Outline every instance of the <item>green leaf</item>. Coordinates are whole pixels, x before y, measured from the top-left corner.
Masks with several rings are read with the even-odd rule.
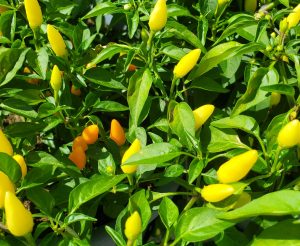
[[[40,103],[45,101],[45,99],[41,99],[44,97],[43,96],[40,90],[33,89],[29,89],[27,90],[22,90],[21,92],[17,92],[14,97],[17,101],[19,99],[24,101],[25,102],[29,105],[36,105]]]
[[[86,19],[97,16],[101,15],[117,13],[122,12],[124,12],[124,10],[120,8],[116,7],[117,6],[113,3],[109,2],[103,2],[105,3],[100,3],[98,4],[84,16],[82,18],[83,20]]]
[[[93,179],[81,184],[74,188],[70,194],[69,199],[69,206],[68,208],[70,212],[70,214],[74,213],[81,205],[87,202],[97,196],[109,190],[123,180],[126,176],[125,174],[121,175],[117,175],[112,177],[110,176],[99,175],[94,178]]]
[[[38,73],[42,78],[44,80],[46,79],[46,75],[48,67],[48,63],[49,59],[48,54],[46,48],[42,47],[37,51],[36,52],[32,50],[29,51],[26,57],[28,61],[30,67],[34,69],[34,71]]]
[[[34,136],[40,133],[46,126],[46,124],[42,122],[41,123],[35,122],[17,122],[15,123],[10,125],[5,128],[5,133],[11,137],[18,137],[23,138],[31,136]]]
[[[142,220],[142,230],[145,230],[151,217],[151,209],[148,201],[146,197],[145,190],[142,189],[130,197],[129,202],[129,209],[132,213],[137,210],[140,215]]]
[[[184,213],[180,218],[176,227],[175,234],[176,240],[180,239],[179,238],[189,242],[198,242],[206,240],[211,238],[222,232],[227,228],[231,227],[234,224],[229,222],[220,220],[216,217],[220,212],[216,210],[210,208],[204,207],[198,208],[193,208]]]
[[[44,213],[50,216],[55,205],[55,201],[53,197],[50,193],[50,192],[41,187],[34,187],[36,188],[28,189],[26,192],[26,194],[29,200],[31,200],[37,207],[39,209]]]
[[[195,122],[192,110],[187,103],[183,102],[180,103],[178,103],[170,113],[170,121],[169,123],[173,133],[177,135],[182,143],[186,146],[191,146],[190,137],[195,137]]]
[[[21,185],[20,190],[24,190],[35,187],[47,184],[47,183],[54,175],[54,173],[56,169],[56,167],[50,164],[51,165],[47,164],[49,165],[44,165],[35,167],[29,170],[23,181]]]
[[[128,51],[128,48],[120,45],[115,44],[111,44],[106,47],[94,58],[90,64],[92,65],[97,64],[107,59],[109,59],[113,57],[115,55],[121,52]]]
[[[209,77],[203,76],[202,76],[193,80],[191,84],[188,88],[189,89],[200,89],[208,91],[221,93],[225,93],[229,92],[229,90],[223,87],[213,79]]]
[[[93,105],[93,109],[92,112],[100,112],[98,111],[105,112],[114,112],[127,111],[128,109],[128,107],[124,105],[114,101],[98,101]]]
[[[285,245],[289,246],[300,245],[300,234],[299,236],[300,225],[298,221],[289,220],[285,220],[277,223],[276,224],[265,229],[257,236],[256,236],[254,240],[251,244],[253,246],[260,246],[267,245],[278,246]]]
[[[26,55],[29,50],[30,49],[12,49],[14,48],[8,49],[4,48],[0,48],[0,62],[1,66],[0,75],[0,86],[2,86],[6,84],[12,80],[15,76],[17,72],[22,66],[25,60]]]
[[[230,149],[239,148],[248,149],[249,147],[241,142],[240,138],[239,137],[234,130],[230,129],[223,129],[221,130],[216,128],[212,126],[210,126],[211,134],[211,138],[208,147],[208,151],[212,153],[215,153],[225,151]]]
[[[161,202],[158,211],[159,215],[163,223],[167,229],[170,229],[173,224],[177,221],[179,215],[179,211],[176,205],[170,198],[166,197],[164,197]]]
[[[262,86],[260,89],[264,91],[271,92],[277,92],[277,93],[289,96],[294,96],[295,92],[294,88],[290,85],[284,84],[274,84],[276,85]]]
[[[215,43],[216,44],[218,43],[227,37],[233,34],[243,27],[247,27],[251,25],[253,25],[257,23],[253,16],[249,15],[242,15],[237,18],[234,15],[233,18],[236,18],[232,21],[230,20],[227,22],[230,22],[229,26],[224,30],[222,34],[217,40]]]
[[[129,107],[130,111],[130,116],[133,122],[134,126],[138,126],[141,120],[140,117],[141,114],[144,106],[148,97],[149,93],[152,83],[152,78],[153,80],[151,73],[149,69],[144,69],[146,70],[140,70],[135,73],[131,78],[129,82],[127,97]]]
[[[250,134],[252,134],[256,136],[259,136],[259,126],[255,119],[249,116],[242,115],[238,115],[233,117],[228,117],[212,122],[211,125],[212,126],[223,129],[224,128],[230,129],[233,128],[242,130]]]
[[[133,12],[126,13],[126,17],[128,28],[128,34],[130,39],[132,39],[134,35],[135,34],[138,27],[139,21],[139,11],[137,10]]]
[[[177,22],[173,21],[168,21],[166,25],[166,31],[168,34],[169,35],[174,34],[177,38],[182,39],[194,46],[196,48],[200,48],[202,52],[206,53],[206,49],[205,48],[202,44],[198,37],[185,26]]]
[[[186,8],[182,6],[175,4],[168,4],[167,9],[168,17],[181,16],[185,16],[192,17],[192,16],[189,10]]]
[[[172,44],[168,44],[168,45],[162,47],[160,51],[161,52],[166,55],[174,59],[179,60],[185,55],[188,53],[184,50],[186,49],[180,48]]]
[[[280,3],[284,5],[284,6],[288,8],[289,6],[289,0],[279,0]]]
[[[276,191],[262,196],[239,208],[232,211],[226,212],[219,215],[218,217],[222,219],[231,220],[242,219],[262,215],[280,216],[285,215],[289,215],[300,214],[300,191],[288,190],[279,190],[281,191]]]
[[[64,222],[64,224],[69,225],[76,222],[81,221],[90,221],[94,222],[98,220],[97,219],[87,215],[80,213],[72,213],[74,214],[69,214],[69,215],[65,217]]]
[[[129,164],[127,165],[134,164],[157,164],[169,161],[182,154],[183,153],[179,152],[177,147],[169,143],[154,143],[156,144],[152,144],[148,145],[141,150],[137,153],[131,156],[124,164]]]
[[[228,41],[230,42],[220,44],[214,47],[206,53],[204,57],[201,60],[199,64],[197,69],[193,70],[190,74],[188,78],[190,80],[192,80],[198,77],[207,72],[216,66],[223,61],[233,57],[238,56],[255,51],[259,50],[265,47],[264,46],[264,45],[256,43],[251,43],[243,45],[242,44],[235,41]]]
[[[0,171],[4,172],[11,180],[14,184],[15,183],[20,179],[22,175],[20,165],[9,155],[5,153],[0,152],[0,163],[1,163],[0,167]]]
[[[192,184],[199,176],[201,174],[204,167],[204,164],[202,159],[194,159],[190,164],[188,172],[188,180],[189,184]]]
[[[96,84],[106,87],[114,89],[118,89],[122,90],[127,88],[123,86],[123,84],[113,78],[113,76],[109,71],[99,67],[96,68],[94,68],[87,70],[87,72],[85,74],[85,78]]]
[[[246,92],[239,98],[232,111],[231,117],[238,115],[248,109],[248,104],[254,100],[257,94],[257,92],[262,82],[263,78],[268,72],[269,70],[266,68],[259,68],[251,77],[248,83]]]
[[[174,164],[166,168],[164,175],[166,177],[179,177],[184,171],[184,169],[182,165],[178,164]]]
[[[28,105],[21,100],[17,99],[16,99],[11,98],[7,99],[0,104],[0,108],[1,107],[5,110],[15,113],[21,116],[27,117],[32,119],[36,118],[38,114],[37,112],[33,110],[33,108]]]
[[[106,231],[110,236],[116,244],[118,246],[126,246],[126,242],[125,241],[120,234],[121,233],[119,233],[112,228],[106,225],[105,228]]]

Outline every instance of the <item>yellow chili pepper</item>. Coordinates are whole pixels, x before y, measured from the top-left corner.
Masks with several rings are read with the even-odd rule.
[[[150,30],[155,32],[160,30],[163,29],[166,24],[167,20],[167,9],[166,0],[157,0],[157,1],[150,15],[149,21],[148,25],[149,23]]]
[[[204,105],[194,110],[193,113],[195,121],[195,130],[197,131],[207,120],[210,117],[214,110],[214,105],[208,104],[206,105]]]
[[[4,172],[0,171],[0,208],[1,210],[4,206],[5,193],[8,191],[15,193],[15,189],[14,185],[10,179]]]
[[[257,0],[245,0],[244,5],[244,7],[245,11],[253,13],[256,11],[257,5]]]
[[[128,240],[128,244],[126,245],[131,245],[137,238],[141,232],[142,230],[142,223],[141,218],[138,212],[136,211],[126,220],[125,224],[125,228],[124,233]]]
[[[52,49],[57,56],[62,57],[66,57],[68,53],[67,50],[65,43],[60,33],[52,25],[48,24],[47,27],[47,33],[48,39]]]
[[[280,94],[276,92],[272,92],[271,94],[271,98],[270,102],[271,106],[275,106],[278,105],[281,99],[281,94]]]
[[[204,199],[209,202],[217,202],[221,201],[225,199],[233,194],[235,190],[234,189],[231,185],[225,184],[210,184],[212,185],[204,186],[204,187],[201,191],[201,195],[203,198]]]
[[[245,177],[254,165],[256,162],[258,158],[258,152],[255,150],[250,150],[246,152],[239,155],[235,156],[220,166],[217,172],[217,176],[219,181],[222,183],[229,183],[236,182],[240,180]]]
[[[140,151],[141,147],[141,143],[140,143],[139,139],[135,139],[133,143],[131,145],[125,152],[122,158],[121,164],[122,162],[121,168],[123,172],[127,174],[131,174],[135,172],[136,172],[138,166],[136,165],[123,165],[132,155]]]
[[[13,235],[18,237],[23,236],[24,236],[32,231],[33,227],[34,224],[33,219],[31,212],[26,209],[20,200],[16,197],[14,193],[7,191],[5,195],[5,199],[4,204],[6,219],[6,225],[8,229]]]
[[[58,92],[60,90],[62,83],[62,81],[61,72],[57,66],[58,65],[54,65],[51,75],[50,83],[52,88],[53,88],[54,91]]]
[[[293,12],[289,14],[287,18],[286,18],[288,25],[288,27],[289,29],[295,26],[299,23],[300,19],[300,4],[298,4],[293,10]]]
[[[193,69],[197,62],[200,56],[201,52],[201,50],[199,49],[194,49],[184,56],[182,57],[178,63],[174,68],[173,73],[176,78],[181,78],[183,77]]]
[[[121,146],[125,143],[126,139],[124,130],[120,123],[115,119],[114,118],[111,122],[110,134],[110,138],[119,146]]]
[[[300,129],[300,124],[298,119],[294,119],[288,123],[280,130],[278,135],[277,137],[278,145],[282,148],[289,148],[294,146],[298,144],[299,142],[299,136],[300,132],[299,127]]]
[[[3,152],[7,154],[12,156],[13,154],[13,149],[11,144],[4,134],[2,130],[0,128],[0,152]]]
[[[24,0],[25,9],[27,18],[29,23],[29,26],[33,29],[38,27],[41,26],[41,25],[43,21],[42,12],[39,4],[37,0]]]
[[[18,154],[14,155],[13,158],[17,161],[20,166],[22,174],[22,177],[25,177],[27,173],[27,166],[23,156]]]

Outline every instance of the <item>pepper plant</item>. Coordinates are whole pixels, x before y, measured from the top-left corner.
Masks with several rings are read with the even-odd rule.
[[[197,1],[177,0],[122,0],[118,1],[98,0],[53,1],[41,0],[0,0],[0,245],[7,245],[172,245],[266,245],[299,244],[300,190],[299,185],[300,127],[299,118],[300,60],[300,5],[298,0],[201,0]]]

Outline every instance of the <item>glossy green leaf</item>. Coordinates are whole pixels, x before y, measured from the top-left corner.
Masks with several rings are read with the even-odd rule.
[[[300,234],[299,236],[300,225],[298,221],[289,220],[285,220],[279,222],[272,226],[265,229],[257,236],[255,238],[251,244],[251,245],[256,246],[270,245],[275,246],[287,245],[288,246],[300,245]]]
[[[251,201],[251,202],[235,210],[220,214],[218,217],[222,219],[231,220],[242,219],[262,215],[268,215],[277,216],[299,214],[300,212],[300,191],[288,190],[282,190],[269,193]]]
[[[234,128],[242,130],[250,134],[252,134],[256,136],[259,136],[260,130],[259,131],[259,126],[255,119],[249,116],[242,115],[238,115],[233,117],[228,117],[220,119],[211,123],[212,126],[223,129],[229,129]]]
[[[123,12],[124,11],[122,8],[118,8],[114,3],[108,2],[103,2],[98,4],[83,17],[82,18],[82,19],[86,19],[97,16],[101,15],[117,13],[119,12]]]
[[[230,149],[239,148],[248,149],[249,147],[242,143],[239,137],[235,131],[231,129],[223,129],[221,130],[216,128],[212,126],[210,126],[211,134],[211,138],[208,147],[209,152],[215,153],[225,151]]]
[[[130,116],[133,122],[133,126],[138,126],[141,120],[140,117],[144,106],[149,95],[149,93],[152,83],[153,78],[149,69],[144,69],[146,70],[140,70],[134,74],[131,78],[129,82],[127,97],[129,107],[130,111]]]
[[[23,101],[18,99],[9,98],[9,99],[4,100],[0,105],[0,107],[4,109],[5,110],[12,112],[25,117],[31,118],[36,118],[38,114],[34,109]]]
[[[191,145],[190,138],[191,137],[195,137],[195,122],[192,110],[187,103],[183,102],[176,104],[174,108],[170,113],[170,120],[169,124],[174,134],[178,136],[180,141],[186,146],[187,146]]]
[[[190,164],[188,171],[188,180],[189,184],[191,184],[198,178],[202,171],[204,167],[204,164],[202,159],[199,159],[195,158]]]
[[[164,197],[161,202],[159,206],[158,212],[161,219],[163,223],[167,229],[171,228],[171,227],[177,220],[179,215],[179,211],[176,205],[170,198],[166,197]]]
[[[93,179],[81,184],[74,188],[70,194],[69,199],[69,206],[68,208],[70,212],[70,214],[74,213],[81,205],[87,202],[95,197],[100,195],[105,192],[109,191],[112,187],[116,185],[123,180],[126,176],[126,175],[122,174],[124,175],[117,175],[112,177],[110,176],[99,175],[93,178]]]
[[[116,80],[110,72],[102,68],[98,67],[97,68],[93,68],[88,70],[85,74],[85,78],[96,84],[109,88],[116,89],[125,89],[127,88],[123,86],[123,84]]]
[[[177,147],[169,143],[156,143],[154,144],[150,144],[143,148],[137,153],[131,156],[124,164],[154,164],[166,162],[175,158],[182,154],[178,149]]]
[[[203,46],[201,42],[196,35],[192,32],[185,26],[177,22],[173,21],[168,21],[166,25],[166,28],[169,35],[173,34],[174,35],[180,39],[182,39],[194,46],[196,48],[200,48],[202,52],[204,52],[205,54],[206,50],[204,46]]]
[[[217,235],[233,225],[232,223],[218,219],[217,216],[220,212],[220,211],[205,207],[198,208],[193,208],[185,212],[179,219],[178,223],[176,227],[175,234],[176,240],[180,239],[179,238],[189,242],[198,242],[206,240],[211,238]]]
[[[74,214],[69,214],[69,215],[65,217],[64,222],[64,224],[68,225],[79,221],[93,221],[93,222],[97,221],[97,219],[87,215],[80,213],[72,213]]]
[[[22,66],[25,60],[26,55],[29,50],[30,49],[7,49],[2,47],[1,49],[0,47],[0,62],[1,66],[0,75],[0,86],[2,86],[6,84],[12,80],[16,74],[17,72]]]
[[[26,194],[29,200],[30,200],[44,213],[50,216],[55,205],[55,201],[53,197],[50,192],[41,187],[34,187],[36,188],[28,189],[26,192]]]
[[[258,90],[262,82],[263,77],[267,74],[269,70],[265,68],[259,68],[252,76],[249,81],[248,83],[246,92],[239,98],[232,111],[231,117],[238,115],[243,112],[249,108],[249,103],[253,101],[256,98]]]
[[[294,88],[290,85],[282,84],[274,84],[276,85],[262,86],[260,89],[264,91],[271,92],[277,92],[277,93],[289,96],[294,96],[295,92]]]
[[[125,241],[120,234],[121,233],[119,233],[109,226],[105,226],[105,229],[106,231],[110,236],[113,240],[117,246],[126,246],[126,242]]]
[[[230,23],[228,27],[224,30],[222,34],[215,43],[216,44],[218,43],[227,37],[233,34],[243,27],[246,27],[257,23],[253,16],[249,15],[242,15],[237,18],[234,16],[235,19],[232,21],[229,20]]]
[[[26,137],[38,135],[46,126],[46,124],[42,122],[41,123],[35,122],[17,122],[15,123],[10,125],[5,129],[5,133],[11,137],[17,137],[24,138]]]

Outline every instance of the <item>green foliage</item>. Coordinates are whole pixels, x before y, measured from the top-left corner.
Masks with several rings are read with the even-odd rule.
[[[298,145],[283,149],[277,143],[278,132],[290,121],[299,118],[300,104],[300,41],[300,23],[288,30],[283,21],[299,3],[295,0],[252,0],[258,4],[254,13],[244,7],[247,0],[231,1],[204,0],[196,1],[167,0],[167,23],[162,30],[155,32],[149,30],[148,21],[156,1],[141,0],[107,1],[68,0],[62,1],[38,1],[43,14],[43,25],[32,30],[29,26],[23,0],[0,0],[0,127],[16,153],[24,156],[27,166],[27,174],[23,178],[20,166],[14,157],[2,152],[7,143],[0,142],[0,170],[8,176],[16,188],[16,195],[33,214],[35,226],[30,236],[16,238],[6,229],[5,208],[0,213],[0,245],[92,245],[105,238],[103,245],[113,242],[117,245],[172,245],[209,244],[222,246],[235,245],[299,245],[300,190],[299,185],[300,129]],[[259,157],[252,169],[243,180],[230,184],[235,192],[224,200],[213,203],[206,202],[201,196],[201,188],[218,182],[217,172],[221,164],[250,149],[258,150]],[[90,124],[96,124],[100,130],[96,142],[83,151],[84,155],[70,160],[74,140]],[[194,49],[201,49],[201,55],[195,67],[182,79],[174,79],[173,70],[180,59]],[[65,57],[56,56],[47,38],[47,24],[53,25],[62,36],[68,51]],[[127,241],[124,232],[126,219],[137,210],[142,220],[142,232],[134,242]],[[199,129],[195,129],[196,118],[194,110],[205,104],[214,104],[214,111]],[[61,89],[56,93],[52,90],[49,82],[54,65],[59,66],[63,80]],[[124,146],[118,146],[110,136],[111,119],[117,119],[121,126],[114,135],[126,139]],[[126,152],[126,161],[121,158],[136,138],[141,142],[141,151]],[[279,95],[279,103],[272,106],[270,97]],[[121,165],[126,169],[135,171],[127,175],[122,172]],[[82,170],[77,167],[79,161],[86,161]]]

